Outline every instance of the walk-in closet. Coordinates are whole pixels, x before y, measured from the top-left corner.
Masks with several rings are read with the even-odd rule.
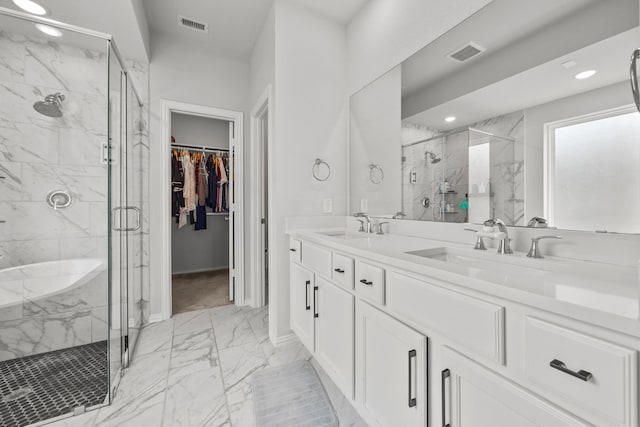
[[[171,189],[171,218],[172,310],[173,314],[231,304],[234,295],[229,277],[230,255],[230,211],[233,181],[233,155],[229,152],[232,127],[230,122],[211,118],[177,113],[171,113]]]

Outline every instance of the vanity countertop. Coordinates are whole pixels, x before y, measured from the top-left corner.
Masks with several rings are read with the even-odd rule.
[[[640,337],[640,290],[637,267],[624,266],[551,257],[541,259],[527,258],[523,252],[500,256],[494,249],[482,251],[473,250],[470,245],[392,234],[380,235],[359,233],[337,229],[308,229],[289,231],[290,236],[308,241],[414,273],[429,276],[453,285],[545,310],[617,331]],[[409,253],[414,252],[421,254],[437,253],[439,248],[456,252],[457,262],[449,262]]]

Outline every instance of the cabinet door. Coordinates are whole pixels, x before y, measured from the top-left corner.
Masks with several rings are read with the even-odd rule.
[[[589,425],[550,404],[453,350],[445,347],[443,350],[441,378],[441,391],[440,402],[443,427],[548,427],[585,427]]]
[[[354,297],[337,286],[319,277],[316,281],[317,290],[315,296],[316,311],[318,315],[316,319],[316,358],[338,386],[349,399],[353,399],[354,379]]]
[[[427,412],[427,391],[426,387],[427,357],[427,340],[424,336],[371,306],[358,300],[356,304],[356,398],[360,406],[367,412],[366,417],[369,422],[381,426],[393,427],[400,426],[407,427],[426,426]]]
[[[313,314],[314,274],[297,264],[291,263],[290,272],[290,316],[291,328],[303,344],[307,347],[310,352],[314,352],[314,319]]]

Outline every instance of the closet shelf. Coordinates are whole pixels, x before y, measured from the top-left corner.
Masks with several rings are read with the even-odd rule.
[[[207,212],[206,215],[209,216],[229,216],[229,213],[227,212]]]
[[[180,148],[190,150],[202,151],[211,152],[229,152],[229,148],[210,147],[191,145],[172,143],[170,148]]]

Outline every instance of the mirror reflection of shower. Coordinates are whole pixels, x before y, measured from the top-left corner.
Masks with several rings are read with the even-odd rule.
[[[439,157],[434,153],[430,151],[426,151],[424,155],[428,157],[431,164],[436,164],[441,161],[441,158]]]
[[[59,118],[63,116],[63,113],[61,109],[62,103],[66,97],[62,94],[58,93],[46,95],[44,101],[38,101],[33,104],[33,108],[38,112],[46,116],[54,118]]]

